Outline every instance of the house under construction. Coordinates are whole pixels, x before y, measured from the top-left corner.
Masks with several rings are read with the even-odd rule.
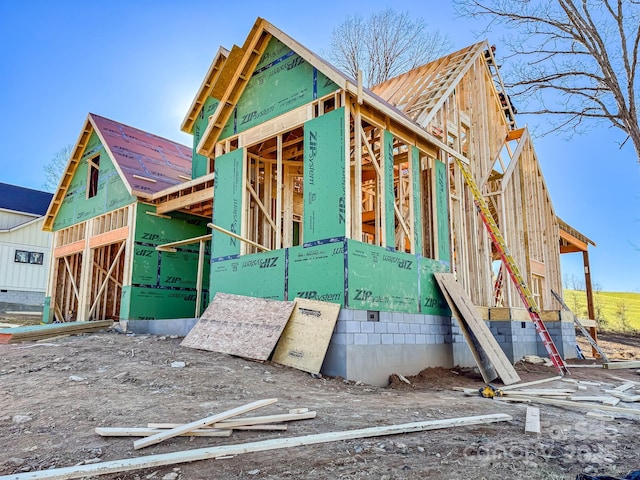
[[[94,115],[89,115],[63,179],[48,212],[45,227],[56,232],[45,319],[50,320],[111,318],[127,319],[131,329],[154,331],[188,328],[217,291],[286,301],[301,297],[339,303],[342,307],[323,368],[324,373],[383,384],[394,370],[412,374],[425,367],[473,363],[468,348],[433,278],[433,272],[453,271],[512,362],[527,354],[542,354],[535,328],[502,265],[458,165],[467,165],[534,296],[559,351],[567,358],[575,355],[574,320],[562,316],[550,290],[561,292],[560,253],[582,251],[587,265],[590,240],[557,218],[528,130],[517,125],[492,56],[486,42],[478,43],[368,89],[343,73],[263,19],[258,19],[241,47],[218,51],[181,127],[193,136],[193,150]]]

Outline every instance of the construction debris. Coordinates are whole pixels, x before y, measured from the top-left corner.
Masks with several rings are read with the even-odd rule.
[[[44,339],[49,339],[67,334],[79,334],[93,332],[109,328],[112,324],[112,320],[103,320],[101,321],[74,322],[46,324],[17,327],[0,330],[0,344],[9,344],[30,341],[36,341]]]
[[[530,433],[541,434],[540,419],[540,410],[535,407],[527,407],[526,411],[525,432]]]
[[[512,417],[506,414],[492,414],[486,415],[435,420],[394,425],[379,426],[353,430],[328,432],[295,437],[266,440],[234,445],[219,446],[161,454],[82,465],[16,474],[11,476],[12,480],[36,480],[40,479],[63,480],[115,473],[162,466],[254,452],[266,451],[352,439],[384,436],[456,427],[511,421]]]
[[[155,444],[170,438],[204,427],[211,425],[234,416],[278,402],[276,398],[271,399],[259,400],[243,406],[239,407],[186,424],[164,431],[155,434],[143,439],[134,442],[134,449],[138,449]]]
[[[617,362],[611,362],[605,363],[601,366],[606,369],[621,369],[636,368],[640,367],[640,361],[619,361]]]

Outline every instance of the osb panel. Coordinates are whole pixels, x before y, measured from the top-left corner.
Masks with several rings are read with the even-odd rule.
[[[312,373],[319,373],[341,308],[340,304],[296,298],[294,311],[281,336],[273,356],[273,361],[288,366]]]
[[[274,348],[294,308],[294,302],[288,302],[236,295],[218,292],[197,323],[181,343],[182,346],[233,355],[256,360],[267,360]]]

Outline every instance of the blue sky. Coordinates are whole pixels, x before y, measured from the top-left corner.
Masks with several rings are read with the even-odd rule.
[[[40,189],[44,179],[43,167],[63,146],[75,143],[88,111],[190,145],[190,138],[178,128],[219,46],[241,45],[257,16],[263,17],[320,55],[329,43],[331,32],[347,15],[377,11],[389,6],[398,11],[407,11],[451,36],[455,50],[485,37],[475,35],[484,26],[474,21],[456,18],[450,3],[429,0],[396,2],[327,0],[292,9],[290,2],[246,0],[242,2],[143,0],[108,0],[0,1],[0,182]],[[557,214],[598,244],[590,253],[593,280],[607,291],[640,291],[640,252],[633,244],[640,246],[640,169],[631,146],[617,147],[623,136],[616,130],[600,125],[582,136],[549,135],[534,141]],[[563,274],[583,278],[581,254],[562,255]],[[532,126],[546,119],[518,116],[518,123]],[[489,40],[497,45],[500,58],[500,37],[490,35]]]

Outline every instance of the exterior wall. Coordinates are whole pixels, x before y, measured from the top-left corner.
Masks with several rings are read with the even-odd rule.
[[[69,185],[62,204],[57,213],[53,225],[53,230],[56,231],[82,222],[133,203],[136,199],[129,192],[95,131],[91,135]],[[87,194],[88,182],[88,160],[96,156],[100,155],[100,166],[98,178],[98,187],[95,196],[89,199]]]
[[[5,230],[13,228],[22,224],[33,220],[37,218],[37,215],[16,212],[4,209],[0,209],[0,230]]]
[[[142,319],[146,320],[180,318],[195,316],[196,287],[199,253],[199,243],[177,246],[175,252],[158,251],[155,246],[201,236],[207,234],[206,219],[176,212],[165,218],[146,213],[155,213],[155,207],[138,203],[133,241],[132,272],[130,281],[123,287],[120,317],[124,319]],[[208,305],[209,255],[206,251],[204,261],[201,311]]]
[[[38,297],[45,292],[50,256],[51,234],[42,231],[43,218],[34,222],[32,217],[23,217],[33,221],[23,227],[19,227],[12,231],[0,231],[0,276],[0,289],[7,292],[0,292],[0,297],[10,292],[31,292],[38,293]],[[16,251],[34,252],[36,256],[31,255],[30,260],[34,262],[38,256],[37,263],[24,263],[16,262]],[[0,212],[0,218],[5,224],[7,220],[4,212]],[[22,296],[26,300],[31,302],[29,295]],[[30,305],[41,304],[42,298],[36,303],[29,303]],[[14,215],[10,215],[12,221],[18,218]],[[14,301],[12,300],[4,300],[0,299],[0,301]]]

